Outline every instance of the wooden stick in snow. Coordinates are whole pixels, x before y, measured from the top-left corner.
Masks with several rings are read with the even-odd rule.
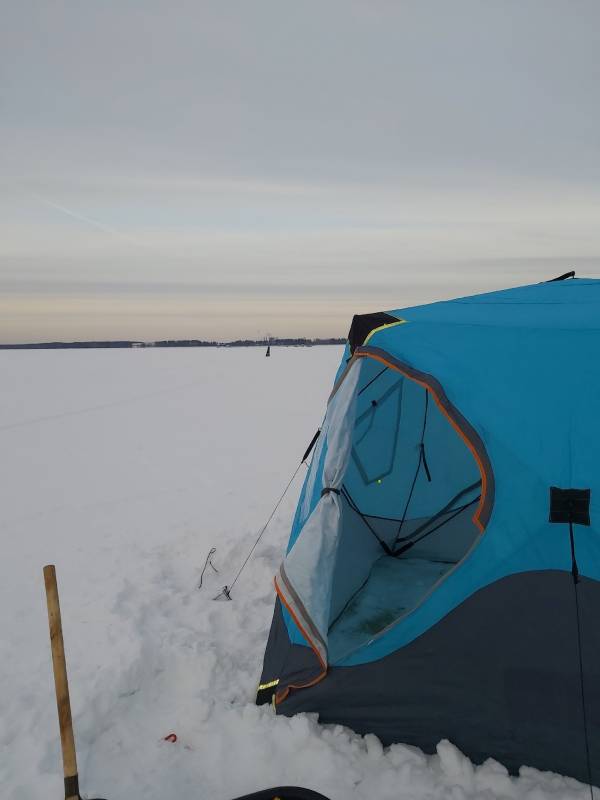
[[[61,742],[65,792],[65,800],[79,800],[78,774],[66,666],[58,590],[54,565],[46,565],[43,570],[45,585],[56,696]]]

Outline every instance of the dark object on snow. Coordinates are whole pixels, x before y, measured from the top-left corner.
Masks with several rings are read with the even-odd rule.
[[[261,791],[233,799],[236,800],[329,800],[327,797],[317,792],[300,787],[274,787],[274,788]]]
[[[266,357],[270,357],[271,354],[270,351],[271,350],[270,345],[267,348],[266,353]]]
[[[54,565],[46,565],[43,570],[46,594],[51,648],[61,743],[64,780],[65,800],[80,800],[77,764],[68,685],[58,590]]]
[[[219,594],[214,597],[213,600],[218,601],[226,600],[227,602],[232,600],[230,593],[230,587],[225,584]]]
[[[600,523],[594,504],[600,495],[600,415],[600,281],[564,275],[559,280],[433,304],[355,317],[295,516],[286,555],[275,579],[277,598],[256,702],[273,702],[277,714],[316,713],[323,724],[344,724],[362,734],[375,733],[385,745],[400,741],[433,753],[440,738],[450,739],[475,763],[493,757],[515,772],[524,764],[600,785]],[[548,508],[551,483],[582,488],[555,489]]]

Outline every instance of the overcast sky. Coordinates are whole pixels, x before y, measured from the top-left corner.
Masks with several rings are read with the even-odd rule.
[[[574,267],[580,275],[600,276],[600,2],[596,0],[315,0],[166,1],[91,0],[6,2],[2,4],[0,39],[0,342],[59,339],[192,337],[226,339],[262,335],[345,335],[353,313],[389,308],[542,280]]]

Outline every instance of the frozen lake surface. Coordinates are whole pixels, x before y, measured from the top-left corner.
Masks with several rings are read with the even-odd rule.
[[[82,791],[84,795],[145,800],[224,800],[271,785],[296,783],[321,791],[335,800],[390,800],[400,798],[532,798],[586,798],[590,791],[575,781],[526,768],[514,779],[495,761],[475,767],[447,741],[433,757],[399,744],[384,750],[373,735],[362,738],[341,727],[320,727],[314,717],[282,718],[253,703],[274,602],[272,579],[284,550],[304,467],[236,586],[232,603],[211,602],[223,584],[230,583],[321,421],[342,347],[274,348],[269,360],[262,349],[197,349],[79,350],[0,352],[0,539],[0,796],[5,800],[40,800],[64,795],[42,575],[43,564],[57,564]],[[211,546],[218,574],[207,569],[202,590],[197,588],[201,571]],[[179,736],[176,745],[163,740],[173,731]]]

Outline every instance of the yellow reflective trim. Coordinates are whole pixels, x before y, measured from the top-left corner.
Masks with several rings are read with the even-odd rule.
[[[272,681],[264,684],[260,684],[258,687],[258,691],[264,690],[267,689],[272,688],[278,685],[280,679],[276,679]]]
[[[406,323],[408,321],[403,319],[399,319],[399,320],[395,322],[382,325],[375,328],[368,334],[363,343],[363,346],[367,344],[373,335],[382,330]]]

